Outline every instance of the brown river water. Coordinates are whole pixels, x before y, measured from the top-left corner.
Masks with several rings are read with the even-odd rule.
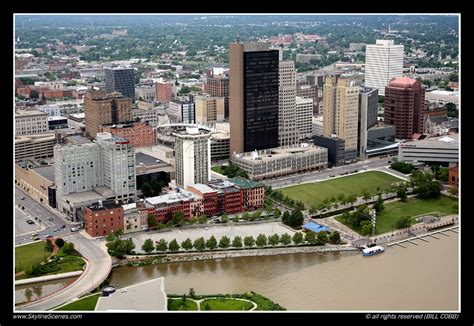
[[[114,269],[111,284],[119,288],[161,276],[165,276],[165,291],[169,294],[186,294],[193,287],[197,294],[242,293],[251,289],[273,300],[289,310],[328,311],[366,310],[371,311],[385,310],[394,311],[448,311],[457,310],[459,306],[458,245],[459,236],[453,232],[447,232],[448,236],[437,234],[438,239],[427,237],[428,242],[417,240],[418,245],[404,243],[405,248],[397,246],[385,248],[385,253],[365,258],[358,252],[296,254],[273,256],[253,257],[174,263],[140,267],[123,267]]]

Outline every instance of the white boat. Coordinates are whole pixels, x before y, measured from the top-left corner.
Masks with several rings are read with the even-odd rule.
[[[380,246],[376,245],[377,246],[367,247],[363,249],[362,248],[363,256],[372,256],[376,254],[382,253],[384,252],[384,248]]]

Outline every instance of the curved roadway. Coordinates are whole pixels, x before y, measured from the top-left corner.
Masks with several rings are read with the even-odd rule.
[[[39,300],[25,304],[16,308],[17,311],[45,311],[85,294],[98,287],[107,277],[110,272],[112,263],[111,258],[107,252],[96,244],[94,240],[88,239],[80,234],[76,234],[69,237],[65,237],[65,240],[74,243],[75,249],[83,255],[88,261],[86,269],[79,279],[67,287],[53,294]]]

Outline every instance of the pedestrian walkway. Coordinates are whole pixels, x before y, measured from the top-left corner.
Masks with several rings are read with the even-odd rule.
[[[254,311],[258,306],[256,303],[250,300],[241,298],[227,297],[208,297],[201,299],[193,299],[188,297],[188,298],[185,299],[195,302],[197,305],[197,307],[198,311],[202,311],[204,309],[201,309],[201,303],[204,301],[214,299],[218,299],[216,300],[223,299],[227,299],[241,301],[248,302],[252,304],[254,306],[249,310],[246,311]],[[182,300],[182,298],[170,298],[168,299],[177,300]]]

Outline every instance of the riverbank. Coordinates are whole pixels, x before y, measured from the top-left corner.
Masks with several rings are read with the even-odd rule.
[[[148,255],[144,256],[130,255],[126,256],[126,259],[114,262],[113,267],[124,266],[140,266],[154,264],[181,262],[231,258],[245,257],[266,256],[283,255],[303,253],[320,253],[329,252],[352,251],[357,251],[357,249],[348,245],[328,245],[324,246],[305,246],[293,247],[273,248],[251,249],[216,251],[191,252],[183,253]],[[140,264],[140,261],[147,261],[147,264]]]

